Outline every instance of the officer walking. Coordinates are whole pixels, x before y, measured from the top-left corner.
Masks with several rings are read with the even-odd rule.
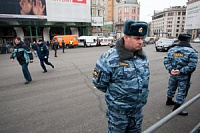
[[[37,52],[40,62],[40,64],[44,71],[42,72],[45,73],[47,72],[47,70],[45,66],[44,63],[51,66],[53,69],[54,67],[54,65],[48,61],[49,55],[49,51],[47,47],[43,42],[42,39],[40,39],[38,40],[37,49],[36,47]]]
[[[196,50],[192,48],[192,47],[189,42],[190,42],[191,36],[190,34],[180,34],[178,38],[180,42],[179,43],[179,44],[169,50],[167,54],[164,58],[164,63],[165,67],[168,71],[170,74],[170,76],[168,84],[167,98],[166,105],[174,105],[173,111],[180,107],[184,102],[186,98],[188,91],[190,87],[190,79],[192,74],[195,70],[197,65],[198,59],[198,54]],[[187,116],[188,114],[188,112],[187,111],[183,111],[178,114],[180,115]],[[175,102],[172,100],[174,96],[177,89],[178,87],[178,91],[176,95],[176,100]]]
[[[30,61],[31,64],[33,61],[33,57],[32,53],[28,47],[27,45],[26,45],[22,42],[20,37],[16,37],[14,40],[15,44],[15,46],[13,50],[12,54],[10,58],[13,63],[15,58],[16,57],[19,63],[22,67],[22,71],[25,79],[26,81],[25,80],[24,84],[27,84],[32,81],[32,78],[28,69],[28,65]]]
[[[124,25],[124,29],[123,31],[125,35],[120,39],[116,43],[116,47],[111,48],[98,59],[93,74],[93,83],[97,89],[105,93],[105,99],[107,106],[107,115],[108,127],[109,133],[123,133],[127,132],[134,133],[140,133],[141,131],[142,119],[143,121],[142,107],[146,104],[149,91],[148,88],[150,71],[149,70],[149,64],[146,56],[142,48],[143,40],[144,36],[147,34],[148,24],[145,22],[139,21],[127,20]]]

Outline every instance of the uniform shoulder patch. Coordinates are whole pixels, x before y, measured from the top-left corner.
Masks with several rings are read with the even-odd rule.
[[[98,78],[99,77],[100,69],[99,71],[96,67],[93,72],[93,76],[94,78]]]

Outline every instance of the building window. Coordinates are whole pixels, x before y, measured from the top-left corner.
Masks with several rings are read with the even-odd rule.
[[[177,21],[177,23],[180,23],[180,21]]]
[[[176,29],[176,32],[179,32],[179,29]]]
[[[129,12],[129,8],[127,7],[125,7],[124,10],[125,13],[128,13]]]
[[[181,12],[178,12],[178,15],[181,15]]]
[[[182,15],[186,15],[186,12],[182,12]]]
[[[180,17],[178,17],[178,20],[180,20]]]
[[[179,25],[176,26],[179,27]]]

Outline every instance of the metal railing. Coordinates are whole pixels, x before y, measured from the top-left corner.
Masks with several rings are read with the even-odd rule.
[[[144,133],[152,133],[162,126],[170,120],[175,116],[185,109],[186,108],[192,104],[200,98],[200,93],[194,97],[184,104],[174,111],[169,114],[165,117],[159,121],[157,122],[153,125],[143,132]],[[198,125],[194,128],[197,128],[198,130]]]

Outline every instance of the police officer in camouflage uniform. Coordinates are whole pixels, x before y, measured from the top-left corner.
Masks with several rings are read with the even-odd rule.
[[[180,107],[184,102],[186,98],[190,85],[190,81],[191,75],[194,71],[196,68],[198,60],[198,54],[196,50],[192,48],[192,47],[189,42],[190,42],[191,36],[190,34],[180,34],[178,38],[180,42],[179,43],[179,44],[169,50],[166,57],[164,57],[164,63],[165,67],[168,71],[170,74],[170,76],[168,84],[167,98],[166,105],[174,105],[173,111]],[[187,116],[188,114],[188,112],[187,111],[183,111],[178,114],[180,115]],[[177,89],[178,87],[178,91],[176,95],[176,100],[175,103],[172,99],[174,96]]]
[[[149,79],[149,64],[146,55],[142,49],[143,39],[147,33],[148,25],[146,22],[138,21],[127,20],[124,25],[124,36],[116,42],[116,46],[110,49],[106,52],[97,60],[96,67],[93,73],[93,83],[97,89],[105,93],[105,99],[107,106],[107,115],[108,127],[109,133],[141,133],[141,128],[143,116],[142,111],[142,107],[146,104],[149,91],[148,89]]]

